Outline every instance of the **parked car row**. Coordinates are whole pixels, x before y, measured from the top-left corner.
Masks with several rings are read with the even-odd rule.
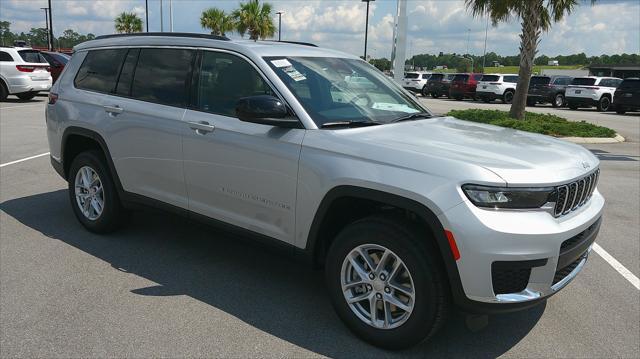
[[[29,100],[33,98],[41,91],[48,91],[59,76],[70,58],[70,56],[62,53],[41,51],[29,48],[13,47],[0,47],[0,101],[5,100],[8,95],[15,95],[22,100]]]
[[[574,78],[567,76],[556,75],[552,76],[536,75],[531,78],[527,95],[527,106],[533,106],[544,103],[549,103],[554,107],[568,107],[573,110],[583,107],[595,107],[600,111],[604,112],[615,109],[619,113],[638,110],[640,106],[640,80],[636,78],[623,79],[611,77],[599,77],[591,76]],[[498,99],[509,105],[513,100],[518,80],[518,74],[496,74],[462,73],[453,74],[408,72],[402,86],[411,91],[435,98],[444,96],[458,100],[469,98],[475,100],[479,99],[487,103]]]

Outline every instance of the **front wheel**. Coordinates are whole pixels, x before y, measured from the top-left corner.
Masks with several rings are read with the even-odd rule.
[[[125,215],[125,211],[120,202],[114,182],[102,154],[97,151],[86,151],[75,157],[71,165],[68,176],[68,190],[71,203],[74,213],[81,224],[88,230],[95,233],[106,233],[111,232],[119,228]]]
[[[514,92],[512,91],[507,91],[503,94],[503,98],[502,99],[504,104],[511,104],[513,100],[514,94]]]
[[[552,106],[558,108],[556,107],[561,107],[564,105],[565,101],[564,95],[560,93],[559,93],[557,94],[556,94],[553,101]]]
[[[443,325],[449,304],[449,293],[445,286],[444,273],[436,257],[437,250],[430,243],[427,234],[409,222],[373,216],[356,222],[343,229],[335,239],[328,253],[326,263],[326,280],[332,303],[341,319],[355,334],[374,345],[390,349],[398,349],[413,346],[434,334]]]
[[[37,94],[39,92],[24,92],[26,93],[22,93],[16,94],[17,97],[22,100],[30,100],[34,98]]]
[[[598,111],[605,112],[609,110],[611,104],[611,100],[606,96],[602,96],[597,105],[597,107]]]

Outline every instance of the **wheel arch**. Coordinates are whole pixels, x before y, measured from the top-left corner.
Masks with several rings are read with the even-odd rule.
[[[60,154],[63,171],[63,178],[67,181],[71,163],[77,154],[90,149],[96,149],[102,152],[117,188],[118,191],[122,191],[122,186],[107,145],[105,141],[101,135],[95,131],[80,127],[72,126],[66,128],[63,134],[61,144],[61,150]]]
[[[344,225],[350,224],[348,210],[355,208],[349,204],[345,207],[345,201],[354,201],[357,209],[358,201],[362,204],[369,204],[373,203],[378,205],[370,212],[362,212],[358,219],[386,208],[400,210],[420,223],[432,237],[448,278],[449,284],[454,298],[465,298],[457,266],[449,245],[443,226],[433,211],[423,204],[411,199],[395,194],[367,188],[346,185],[332,188],[324,197],[316,211],[309,233],[305,251],[315,267],[321,267],[325,255],[335,236]],[[338,222],[334,222],[335,217],[342,218]],[[339,224],[336,229],[331,227]],[[347,216],[341,216],[344,212]]]

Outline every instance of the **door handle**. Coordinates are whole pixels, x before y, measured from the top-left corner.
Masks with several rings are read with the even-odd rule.
[[[112,106],[103,106],[103,107],[105,111],[106,112],[112,115],[115,115],[120,114],[124,112],[124,109],[116,105]]]
[[[215,127],[216,126],[212,125],[205,121],[202,121],[198,122],[189,122],[189,127],[194,130],[195,130],[195,132],[201,135],[214,131]]]

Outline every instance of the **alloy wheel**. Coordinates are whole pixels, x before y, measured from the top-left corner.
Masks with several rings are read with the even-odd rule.
[[[75,178],[75,196],[77,205],[84,216],[88,219],[93,221],[99,218],[103,211],[104,207],[104,194],[102,182],[96,171],[88,166],[83,166],[77,171]]]
[[[365,323],[378,329],[392,329],[400,326],[407,321],[413,310],[415,299],[415,286],[409,270],[402,260],[392,251],[380,245],[374,244],[363,244],[353,249],[346,257],[343,262],[341,272],[341,285],[344,297],[349,307],[356,316]]]

